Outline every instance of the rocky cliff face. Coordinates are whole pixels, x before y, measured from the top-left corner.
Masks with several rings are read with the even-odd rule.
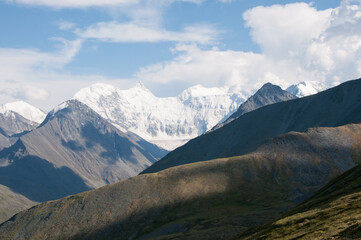
[[[332,128],[313,128],[304,133],[293,132],[270,140],[253,153],[242,156],[207,161],[171,168],[158,173],[142,175],[81,194],[42,204],[18,214],[0,226],[0,239],[143,239],[158,237],[157,239],[210,239],[231,238],[251,227],[270,221],[279,216],[281,212],[295,205],[322,187],[328,181],[354,166],[361,146],[361,124]]]

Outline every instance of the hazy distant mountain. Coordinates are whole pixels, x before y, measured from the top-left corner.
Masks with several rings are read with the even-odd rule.
[[[229,239],[253,226],[261,225],[278,217],[286,209],[292,207],[319,189],[330,180],[356,164],[361,144],[360,140],[361,124],[351,125],[334,128],[315,128],[303,133],[292,132],[268,141],[253,153],[247,155],[190,164],[171,168],[155,174],[145,174],[91,191],[59,200],[41,204],[18,214],[0,226],[0,239],[151,239]]]
[[[167,152],[133,134],[126,134],[117,129],[88,107],[76,100],[71,100],[60,105],[48,114],[45,120],[38,128],[23,136],[12,146],[0,152],[0,184],[4,185],[34,201],[42,201],[55,199],[101,186],[134,176],[163,156]]]
[[[189,163],[219,158],[245,154],[254,150],[268,139],[290,131],[305,131],[307,128],[320,126],[331,127],[352,123],[357,123],[361,122],[361,79],[347,82],[318,94],[302,98],[274,104],[263,107],[243,115],[233,121],[214,131],[204,134],[171,152],[165,157],[144,171],[144,173],[156,172],[167,168]]]
[[[286,89],[286,91],[298,97],[302,97],[312,95],[322,91],[326,90],[327,88],[323,83],[315,81],[303,81],[305,82],[301,82],[295,85],[292,85]]]
[[[128,90],[120,90],[110,85],[102,84],[95,84],[90,87],[82,89],[73,97],[86,104],[91,108],[120,129],[133,132],[145,139],[168,149],[173,149],[194,137],[198,136],[211,128],[220,121],[229,117],[245,99],[240,93],[231,93],[218,88],[206,88],[199,85],[187,89],[176,97],[161,98],[154,96],[143,84],[139,83],[136,86]]]
[[[35,123],[39,124],[45,119],[46,115],[43,111],[23,101],[17,101],[15,102],[7,103],[0,106],[0,111],[1,113],[5,112],[10,111],[14,112],[20,115],[24,118]]]
[[[247,99],[244,103],[242,103],[236,112],[231,115],[228,119],[223,122],[216,125],[212,130],[217,129],[230,122],[242,115],[246,113],[257,109],[261,107],[275,103],[281,102],[289,100],[296,99],[297,97],[283,90],[278,86],[270,83],[266,83],[253,95]]]

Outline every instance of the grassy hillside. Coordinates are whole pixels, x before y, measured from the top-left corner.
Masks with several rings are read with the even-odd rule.
[[[18,212],[28,208],[36,204],[38,204],[37,203],[30,200],[23,196],[23,195],[16,193],[12,191],[7,187],[2,185],[0,185],[0,223],[4,221],[9,219],[12,216]]]
[[[361,239],[361,165],[358,166],[333,180],[313,196],[311,199],[288,212],[286,216],[269,225],[254,229],[246,234],[247,236],[241,235],[239,239],[332,239]]]
[[[359,160],[359,150],[361,146],[361,125],[349,125],[336,128],[321,128],[311,129],[305,133],[289,133],[269,141],[253,153],[247,155],[190,164],[172,168],[153,174],[146,174],[90,191],[55,201],[44,203],[18,214],[0,226],[0,239],[148,239],[220,239],[234,237],[251,227],[270,222],[318,190],[333,178],[354,166]]]

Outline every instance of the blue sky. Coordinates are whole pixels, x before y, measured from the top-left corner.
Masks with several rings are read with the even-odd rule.
[[[264,83],[270,81],[283,87],[305,80],[319,81],[329,86],[357,77],[361,74],[361,10],[360,1],[345,1],[323,0],[312,2],[308,1],[234,0],[87,0],[0,0],[0,103],[18,100],[24,100],[47,110],[68,99],[81,88],[96,82],[104,82],[126,89],[141,81],[158,96],[174,96],[189,86],[200,84],[209,87],[232,86],[233,91],[243,91],[245,95],[250,94]]]

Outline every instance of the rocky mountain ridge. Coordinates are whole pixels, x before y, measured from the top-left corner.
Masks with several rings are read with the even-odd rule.
[[[186,144],[171,152],[166,156],[145,170],[143,173],[148,173],[155,172],[172,167],[199,161],[204,161],[217,158],[228,157],[245,154],[253,151],[268,139],[275,137],[287,132],[294,131],[304,131],[308,128],[319,126],[328,127],[334,127],[352,123],[357,123],[361,122],[361,95],[358,93],[361,88],[361,79],[343,83],[343,84],[311,96],[296,99],[265,106],[243,115],[220,128],[202,135],[190,141]]]

